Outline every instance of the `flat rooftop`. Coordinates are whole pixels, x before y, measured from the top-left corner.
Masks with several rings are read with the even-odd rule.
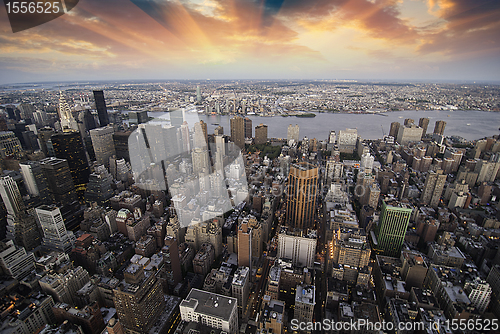
[[[310,304],[315,305],[315,286],[311,285],[312,286],[304,286],[298,285],[296,291],[296,296],[295,301],[297,302],[298,301],[306,304]]]
[[[317,169],[318,167],[310,163],[306,162],[298,162],[300,163],[295,163],[291,165],[293,167],[302,171],[313,170],[313,169]]]
[[[237,299],[235,298],[225,296],[192,288],[186,299],[184,299],[179,306],[194,309],[195,312],[222,319],[222,320],[229,321],[232,310],[237,307]]]

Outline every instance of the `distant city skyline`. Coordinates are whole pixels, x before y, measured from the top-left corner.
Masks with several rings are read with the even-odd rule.
[[[159,3],[151,0],[137,1],[123,1],[111,0],[106,3],[91,0],[80,3],[68,14],[40,26],[13,34],[8,22],[6,11],[0,9],[0,84],[57,81],[135,80],[270,79],[338,79],[442,82],[447,81],[464,81],[497,82],[500,75],[500,49],[496,41],[499,34],[500,3],[493,1],[442,0],[428,1],[405,0],[401,1],[340,0],[299,2],[291,1],[195,0]]]

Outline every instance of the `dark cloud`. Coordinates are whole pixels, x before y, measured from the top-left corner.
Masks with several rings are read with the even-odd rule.
[[[423,53],[428,53],[437,52],[449,55],[468,57],[477,57],[478,55],[497,54],[500,58],[500,46],[499,42],[500,32],[500,1],[480,0],[475,1],[459,0],[442,0],[435,3],[434,12],[445,21],[443,28],[436,32],[427,34],[424,43],[418,47],[418,52]]]

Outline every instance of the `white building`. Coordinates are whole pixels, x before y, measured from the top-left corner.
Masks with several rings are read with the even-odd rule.
[[[369,170],[370,172],[373,168],[374,162],[374,157],[369,153],[364,153],[361,157],[361,159],[360,170],[363,171]]]
[[[397,142],[401,145],[406,145],[411,142],[417,142],[421,140],[423,132],[423,128],[419,127],[412,123],[410,126],[406,126],[403,124],[400,125],[398,132]]]
[[[109,167],[109,158],[115,154],[116,154],[114,144],[113,136],[114,132],[114,128],[109,125],[108,126],[90,130],[90,134],[92,141],[93,148],[96,156],[97,163]]]
[[[468,297],[471,302],[482,315],[487,308],[490,302],[491,298],[492,289],[489,284],[485,281],[478,278],[471,282],[467,282],[464,287],[464,291],[465,291]]]
[[[332,145],[336,144],[337,137],[336,136],[336,132],[332,130],[331,132],[330,130],[329,139],[328,143],[330,144],[334,144]]]
[[[200,290],[193,288],[185,299],[179,305],[181,317],[182,321],[201,323],[207,326],[222,330],[227,334],[238,333],[238,321],[237,300],[234,298],[221,295]]]
[[[27,253],[23,247],[19,247],[15,246],[12,240],[5,241],[7,242],[1,241],[0,244],[0,266],[3,272],[7,275],[18,280],[21,280],[29,274],[34,268],[35,258],[32,252]]]
[[[291,259],[293,264],[299,266],[311,267],[314,263],[317,239],[314,233],[302,236],[294,233],[290,233],[285,229],[283,229],[278,236],[278,258]]]
[[[71,251],[74,245],[75,239],[73,232],[66,230],[63,218],[59,208],[54,205],[50,206],[46,205],[42,205],[35,209],[38,219],[44,235],[42,244],[50,249],[57,250],[67,253]]]
[[[338,142],[339,150],[340,152],[349,153],[353,153],[356,147],[358,135],[357,133],[357,129],[351,129],[347,128],[346,130],[341,130],[339,131]]]

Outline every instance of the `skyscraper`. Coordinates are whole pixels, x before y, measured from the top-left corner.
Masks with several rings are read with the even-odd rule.
[[[420,118],[419,121],[419,128],[420,126],[423,130],[422,136],[424,136],[426,135],[429,123],[429,118]]]
[[[224,131],[223,127],[219,125],[220,126],[217,126],[214,130],[214,135],[217,136],[219,135],[222,136],[224,135]]]
[[[177,109],[175,110],[170,112],[170,117],[171,125],[175,127],[179,127],[183,124],[185,111],[184,109]]]
[[[318,178],[318,167],[306,162],[302,162],[291,165],[288,181],[287,198],[287,212],[286,217],[287,225],[293,228],[303,229],[312,228],[314,224],[315,206],[318,187],[317,188]]]
[[[80,198],[82,198],[86,188],[86,186],[89,181],[90,170],[83,142],[79,132],[74,131],[55,134],[51,137],[52,144],[55,155],[58,159],[62,159],[66,160],[71,173],[75,189]]]
[[[89,204],[95,202],[100,206],[106,206],[109,204],[109,200],[114,194],[111,185],[113,182],[113,178],[104,166],[101,165],[96,168],[95,172],[90,175],[89,180],[85,194],[85,201]]]
[[[237,269],[234,275],[231,287],[232,289],[232,297],[237,299],[239,313],[240,315],[245,312],[250,291],[251,284],[250,269],[247,267],[241,267]]]
[[[255,127],[255,143],[256,145],[268,143],[267,142],[268,129],[267,125],[261,124]]]
[[[48,204],[52,201],[48,187],[47,181],[44,175],[39,162],[35,161],[27,161],[23,163],[20,163],[20,170],[22,175],[28,192],[30,196],[39,197],[40,201],[44,204]]]
[[[95,102],[96,108],[98,113],[99,121],[101,127],[105,126],[109,124],[109,118],[103,92],[102,90],[96,90],[98,91],[93,91]]]
[[[16,157],[20,156],[22,152],[22,148],[20,140],[15,136],[14,132],[10,131],[2,131],[0,134],[0,158],[12,157]]]
[[[191,151],[193,170],[193,174],[197,175],[203,172],[208,174],[209,173],[210,173],[209,157],[208,152],[206,149],[196,147]]]
[[[202,102],[201,101],[201,90],[199,84],[196,89],[196,98],[198,103]]]
[[[147,111],[131,111],[128,113],[129,119],[129,123],[132,124],[139,124],[146,123],[149,121],[149,117],[147,113]]]
[[[11,176],[0,177],[0,194],[1,196],[7,211],[7,238],[15,241],[16,245],[21,246],[29,250],[31,250],[40,244],[40,236],[35,218],[26,209],[17,184]]]
[[[314,229],[307,234],[300,230],[292,231],[285,227],[278,233],[278,245],[277,254],[278,258],[291,260],[293,264],[299,267],[313,267],[316,252],[317,240],[316,232]]]
[[[234,117],[230,119],[231,136],[231,140],[240,148],[243,149],[245,145],[245,131],[244,120],[243,118],[238,116],[234,116]]]
[[[244,137],[247,138],[252,138],[252,120],[247,117],[245,117],[244,120]]]
[[[73,248],[75,239],[73,233],[67,231],[59,208],[54,205],[42,205],[35,209],[39,221],[44,235],[42,245],[50,249],[57,250],[62,252],[69,253]]]
[[[432,133],[437,134],[443,135],[445,130],[446,122],[440,120],[435,122],[434,132]]]
[[[409,118],[408,118],[404,120],[404,125],[409,127],[410,126],[412,125],[410,124],[414,124],[414,120]]]
[[[92,139],[92,143],[96,157],[97,163],[109,167],[109,158],[116,154],[115,150],[113,138],[114,130],[112,126],[106,126],[104,127],[98,128],[90,131],[90,135]]]
[[[207,123],[206,123],[202,120],[199,121],[199,122],[201,126],[201,128],[203,132],[204,137],[206,145],[208,145],[208,132]]]
[[[165,263],[165,269],[167,281],[168,285],[173,289],[178,284],[182,281],[182,273],[180,260],[179,253],[179,249],[177,240],[171,236],[166,236],[164,240],[164,245],[162,249],[163,258]]]
[[[117,288],[113,290],[113,299],[119,320],[128,331],[136,333],[149,333],[149,331],[165,307],[165,302],[160,282],[154,274],[145,275],[143,267],[137,264],[130,264],[124,271],[125,278]]]
[[[50,157],[39,161],[43,172],[48,182],[49,190],[56,203],[59,203],[63,205],[69,205],[77,201],[77,197],[73,180],[67,160]]]
[[[422,137],[423,129],[417,126],[413,123],[408,124],[410,125],[400,125],[398,132],[398,135],[396,139],[399,144],[402,145],[406,145],[411,142],[416,142],[420,141]]]
[[[49,151],[48,148],[48,144],[50,141],[50,148],[52,151],[52,147],[51,138],[54,133],[54,129],[49,127],[45,127],[43,128],[38,130],[38,136],[40,143],[41,149],[46,156],[50,156]]]
[[[78,131],[78,125],[71,112],[71,110],[62,93],[61,91],[60,93],[59,106],[59,115],[61,124],[61,128],[62,128],[64,132],[69,131]]]
[[[238,266],[243,266],[251,268],[252,260],[252,229],[245,220],[239,225],[238,230]]]
[[[395,138],[393,139],[397,139],[398,135],[399,127],[400,127],[400,123],[398,122],[392,122],[390,128],[389,136],[391,136]]]
[[[384,201],[382,201],[382,206],[379,224],[376,231],[377,244],[375,246],[376,250],[388,256],[399,256],[402,247],[408,224],[409,224],[412,208],[402,203],[394,202],[389,205]]]
[[[447,176],[446,174],[443,174],[443,170],[439,169],[436,172],[432,171],[428,173],[421,196],[420,200],[423,205],[429,205],[434,208],[437,208],[439,204],[446,180]]]
[[[117,158],[120,159],[122,158],[129,162],[130,162],[130,156],[129,152],[128,143],[129,137],[132,132],[133,131],[121,131],[119,132],[115,132],[113,135],[113,139]]]
[[[4,274],[15,279],[20,280],[29,275],[29,274],[34,268],[35,258],[32,252],[27,253],[25,249],[21,247],[14,245],[13,240],[0,241],[0,267]]]
[[[194,124],[194,128],[193,143],[194,148],[201,148],[206,149],[208,145],[208,143],[207,124],[201,120],[200,121]]]
[[[83,121],[85,128],[86,131],[89,131],[96,128],[97,127],[96,122],[94,116],[90,110],[86,110],[84,111],[83,112]]]

